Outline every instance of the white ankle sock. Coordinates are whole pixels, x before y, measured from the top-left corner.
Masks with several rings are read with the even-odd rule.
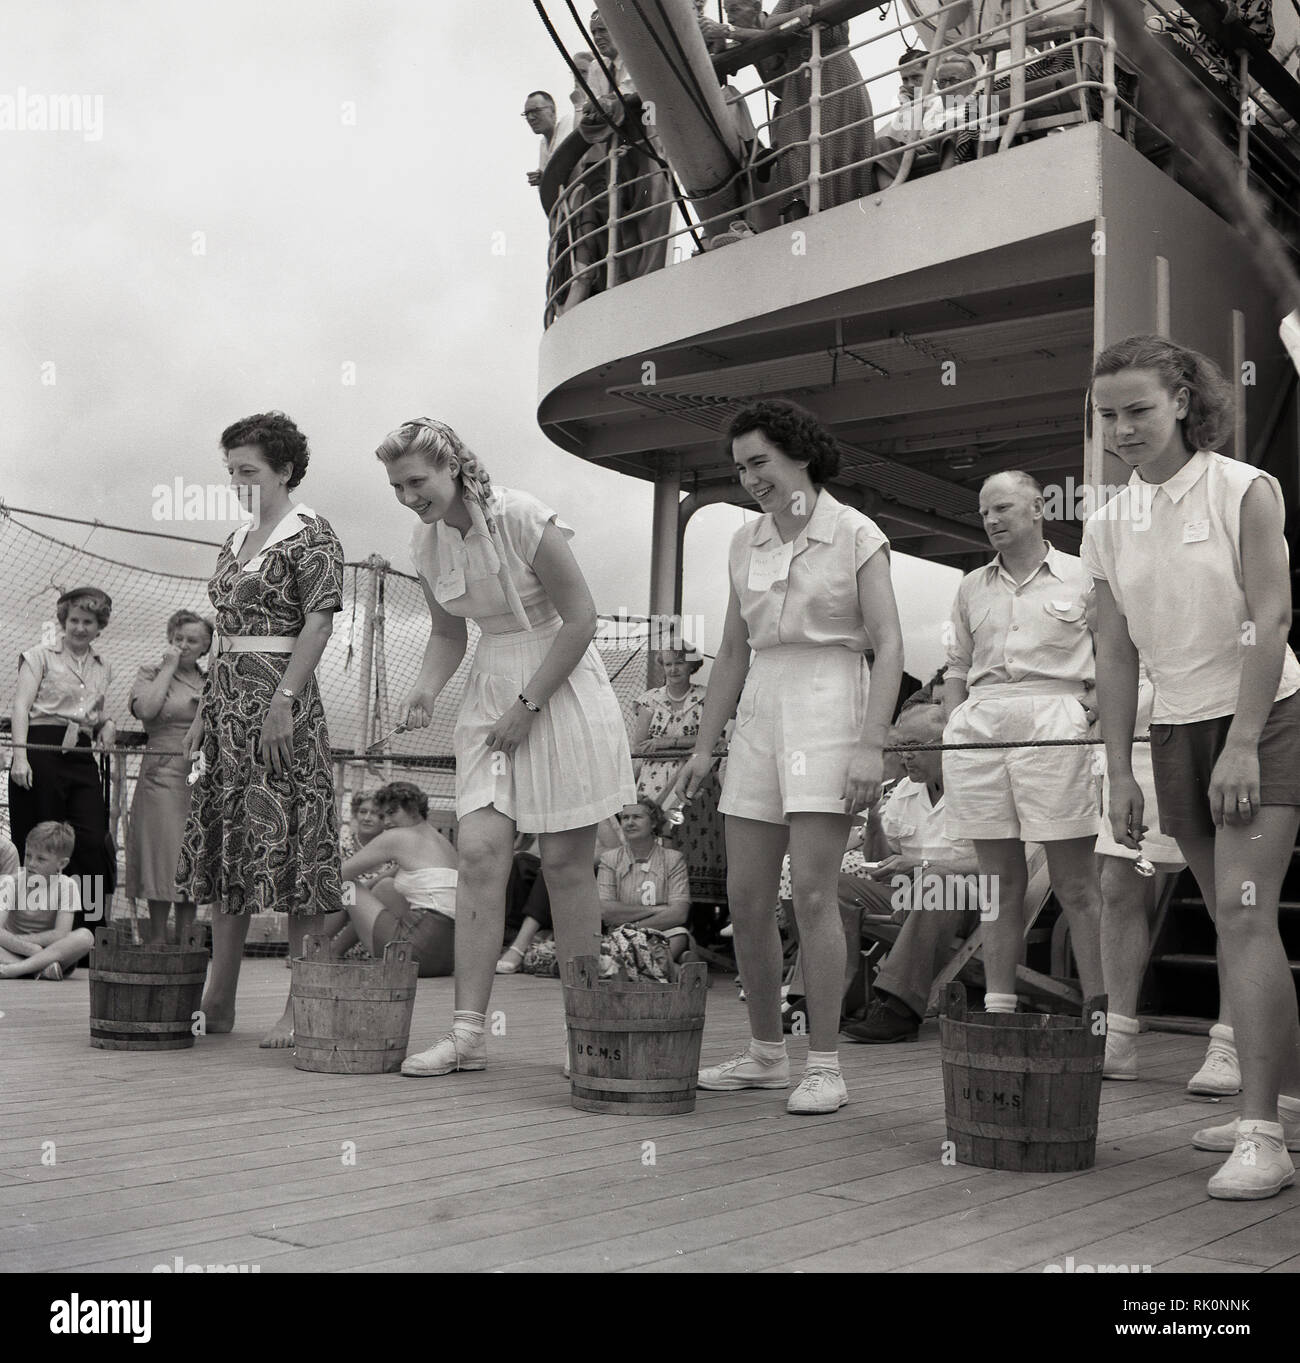
[[[1124,1036],[1137,1036],[1140,1031],[1140,1025],[1137,1019],[1114,1013],[1108,1012],[1106,1018],[1107,1032]]]
[[[1235,1050],[1234,1029],[1230,1026],[1216,1023],[1210,1029],[1209,1036],[1211,1041],[1217,1041]]]
[[[838,1051],[826,1052],[817,1052],[809,1050],[807,1054],[806,1071],[821,1069],[839,1072],[840,1068],[838,1057]]]
[[[1284,1132],[1281,1123],[1271,1122],[1260,1119],[1240,1119],[1238,1126],[1238,1134],[1248,1133],[1252,1130],[1260,1134],[1267,1135],[1280,1142],[1284,1137]]]
[[[984,1011],[991,1013],[1015,1013],[1018,1000],[1017,994],[1003,994],[986,992],[984,996]]]
[[[452,1033],[470,1039],[479,1039],[483,1037],[485,1030],[486,1014],[467,1010],[455,1010],[453,1014]]]
[[[776,1063],[787,1058],[787,1054],[785,1041],[775,1042],[760,1041],[751,1037],[748,1048],[750,1054],[755,1058],[768,1063]]]

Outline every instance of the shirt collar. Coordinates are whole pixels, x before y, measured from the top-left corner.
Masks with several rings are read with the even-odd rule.
[[[65,653],[65,646],[66,636],[60,633],[57,643],[51,646],[51,651],[59,653]],[[91,642],[88,646],[89,651],[94,660],[98,663],[102,663],[102,657],[95,643]]]
[[[273,529],[270,535],[255,557],[260,557],[274,544],[299,532],[307,519],[316,519],[316,513],[310,508],[301,504],[291,504],[289,509]],[[246,539],[252,524],[251,520],[245,522],[235,530],[231,545],[231,553],[236,556]]]
[[[824,486],[819,493],[813,511],[806,524],[792,542],[796,542],[801,538],[807,541],[833,542],[840,504]],[[764,513],[755,532],[753,544],[757,545],[780,539],[773,513]]]
[[[1208,468],[1210,463],[1210,453],[1205,451],[1197,451],[1175,475],[1161,483],[1148,483],[1141,478],[1137,469],[1132,470],[1128,487],[1138,486],[1149,490],[1148,496],[1163,491],[1173,503],[1178,504],[1186,494],[1200,479]]]
[[[1023,581],[1028,582],[1045,566],[1049,572],[1060,580],[1064,580],[1060,562],[1062,555],[1048,542],[1043,560],[1029,577]],[[1004,574],[1010,581],[1015,581],[1013,574],[1004,566],[1000,550],[986,568],[989,579],[995,579],[999,573]]]

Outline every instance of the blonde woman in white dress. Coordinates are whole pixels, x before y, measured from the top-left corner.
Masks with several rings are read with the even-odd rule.
[[[399,501],[419,516],[411,552],[430,613],[431,631],[419,677],[405,704],[407,726],[427,726],[438,697],[459,667],[467,648],[467,617],[482,630],[455,731],[459,871],[455,936],[455,1010],[450,1033],[403,1063],[403,1075],[422,1077],[486,1068],[485,1019],[504,930],[505,899],[516,830],[537,833],[561,961],[599,952],[601,916],[594,871],[596,824],[635,800],[635,787],[622,713],[594,646],[597,615],[586,581],[568,546],[573,530],[529,493],[492,486],[483,467],[450,426],[420,418],[391,433],[376,451]]]

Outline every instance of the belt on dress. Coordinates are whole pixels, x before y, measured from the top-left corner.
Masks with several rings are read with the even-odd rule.
[[[297,636],[230,636],[218,635],[218,653],[235,652],[283,653],[292,653],[297,641]]]

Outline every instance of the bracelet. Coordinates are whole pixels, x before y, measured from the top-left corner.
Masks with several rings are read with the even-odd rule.
[[[531,713],[540,713],[541,706],[535,704],[529,700],[520,692],[518,699]]]

